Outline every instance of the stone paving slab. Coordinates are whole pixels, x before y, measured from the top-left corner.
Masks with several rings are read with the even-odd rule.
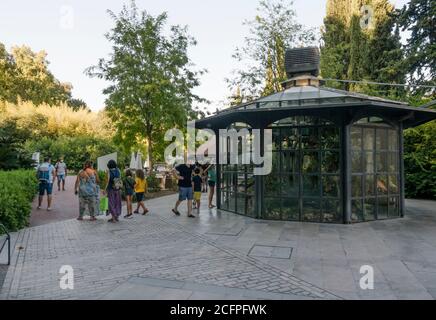
[[[288,300],[311,299],[307,297],[299,295],[274,293],[258,290],[252,290],[218,286],[214,285],[206,285],[193,282],[184,282],[176,280],[170,280],[145,277],[132,277],[112,290],[112,291],[101,298],[105,300],[140,300],[144,299],[151,300],[157,300],[161,299],[168,300],[230,300],[234,299],[249,300]]]
[[[248,255],[253,245],[293,247],[292,258],[288,260],[272,257],[254,257],[259,260],[347,299],[405,299],[417,297],[424,299],[436,299],[434,284],[436,280],[436,273],[431,272],[436,264],[436,201],[406,200],[406,218],[379,221],[350,225],[326,224],[257,220],[221,211],[205,210],[195,222],[184,219],[167,218],[193,232],[199,232],[218,243]],[[371,265],[375,271],[375,290],[361,290],[359,284],[361,276],[359,268],[363,265]],[[215,229],[224,227],[243,227],[239,235],[233,237],[210,235]],[[168,217],[165,209],[172,200],[156,204],[159,212]],[[396,266],[393,273],[386,265],[394,262]]]
[[[98,299],[110,296],[111,292],[118,290],[124,292],[134,285],[125,282],[133,276],[157,278],[172,281],[250,290],[259,290],[268,293],[286,294],[312,299],[337,299],[338,297],[271,266],[262,263],[231,249],[223,247],[204,237],[187,231],[181,226],[173,224],[156,215],[138,216],[134,222],[125,219],[118,224],[110,224],[101,218],[96,222],[69,220],[26,229],[19,232],[17,242],[24,248],[15,253],[15,260],[8,273],[1,292],[0,299]],[[72,265],[75,274],[73,290],[61,290],[59,286],[59,270],[62,265]],[[161,298],[161,294],[154,290],[155,294]],[[181,297],[175,293],[172,297]]]
[[[253,219],[214,209],[202,209],[197,219],[189,219],[181,206],[182,216],[176,217],[169,211],[177,196],[169,196],[148,201],[147,205],[151,210],[148,216],[136,216],[131,220],[123,220],[118,224],[108,224],[101,216],[97,222],[67,220],[22,230],[14,235],[13,258],[0,294],[1,299],[103,299],[129,297],[141,299],[209,299],[407,299],[436,299],[436,220],[435,201],[407,201],[407,216],[402,219],[381,221],[352,225],[330,225],[311,223],[266,221]],[[59,267],[68,264],[75,269],[75,290],[61,290],[59,286]],[[363,290],[359,288],[360,267],[366,263],[374,267],[375,290]],[[253,247],[292,248],[290,259],[283,259],[286,249],[268,250],[255,257],[249,254]]]

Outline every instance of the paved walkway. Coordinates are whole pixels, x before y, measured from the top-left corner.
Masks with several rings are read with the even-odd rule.
[[[96,222],[67,220],[26,229],[14,234],[14,255],[0,295],[4,299],[259,299],[436,299],[436,222],[435,201],[408,201],[408,216],[403,219],[352,225],[334,225],[256,220],[225,212],[203,209],[198,219],[190,219],[184,215],[177,217],[170,213],[171,204],[175,201],[175,195],[148,201],[152,213],[146,216],[136,216],[131,220],[123,220],[117,224],[108,224],[103,217]],[[62,265],[70,265],[74,268],[75,290],[60,290],[59,285],[59,270]],[[359,269],[364,263],[374,267],[374,290],[361,290],[359,286]]]
[[[58,191],[57,184],[57,180],[53,188],[52,211],[47,211],[47,198],[45,197],[42,205],[42,209],[38,210],[36,209],[38,204],[38,196],[36,196],[32,204],[32,208],[31,215],[29,220],[30,226],[34,226],[65,220],[76,218],[78,215],[78,197],[74,193],[74,185],[76,176],[67,176],[65,187],[66,191]]]

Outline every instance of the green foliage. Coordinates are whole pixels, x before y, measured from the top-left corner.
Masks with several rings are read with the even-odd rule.
[[[96,173],[98,173],[99,181],[99,185],[102,191],[105,187],[107,182],[107,178],[106,171],[100,170]]]
[[[146,177],[148,190],[150,192],[155,192],[160,190],[160,182],[159,180],[154,173],[152,173]]]
[[[13,46],[9,54],[4,45],[0,42],[0,100],[16,103],[20,100],[33,102],[36,105],[46,104],[51,105],[56,105],[60,103],[69,101],[74,102],[71,96],[72,85],[68,83],[62,83],[52,74],[48,68],[49,63],[47,59],[47,53],[44,51],[34,52],[27,46]]]
[[[436,131],[436,120],[415,128],[405,130],[404,149],[405,153],[404,158],[406,184],[405,182],[406,194],[407,197],[418,198],[436,199],[436,141],[435,137]]]
[[[296,13],[293,8],[292,3],[284,0],[261,0],[257,9],[258,13],[253,20],[244,22],[249,28],[250,36],[246,37],[244,42],[245,46],[241,48],[237,48],[233,57],[240,63],[248,63],[249,67],[242,67],[238,70],[234,70],[234,78],[226,80],[231,91],[236,93],[232,98],[231,104],[253,100],[261,95],[267,95],[281,90],[280,83],[286,79],[286,75],[284,64],[285,50],[288,48],[305,45],[312,44],[316,38],[313,30],[306,28],[296,21]]]
[[[0,168],[9,169],[30,166],[29,157],[34,152],[40,152],[42,156],[51,156],[53,160],[63,156],[69,168],[78,171],[86,160],[96,161],[97,157],[117,151],[120,165],[124,165],[128,159],[127,154],[113,142],[113,131],[109,127],[109,120],[104,113],[95,113],[82,109],[75,111],[65,105],[51,107],[46,105],[41,105],[37,107],[31,103],[23,103],[13,104],[0,102],[0,107],[2,111],[0,115],[0,143],[2,147],[0,151]]]
[[[408,81],[413,84],[430,85],[436,85],[436,37],[435,28],[436,2],[429,0],[410,0],[399,12],[399,19],[402,29],[411,32],[405,47],[406,55],[406,61],[405,68],[408,74]],[[436,136],[436,122],[433,121],[413,129],[406,130],[404,138],[405,156],[406,196],[420,198],[436,199],[436,145],[434,137]],[[409,103],[416,106],[423,105],[427,102],[436,98],[436,90],[419,87],[410,90],[408,98]]]
[[[4,45],[0,42],[0,100],[12,101],[16,101],[17,95],[16,88],[14,80],[17,75],[17,71],[14,63],[13,58],[7,51]]]
[[[348,54],[350,48],[350,44],[348,40],[348,36],[344,21],[343,20],[333,16],[327,16],[324,21],[324,31],[322,35],[324,44],[321,48],[321,57],[320,61],[322,74],[326,77],[343,80],[347,79],[348,67],[350,58]],[[328,85],[339,88],[345,87],[342,83],[334,82]]]
[[[22,147],[23,143],[29,138],[30,134],[28,130],[17,128],[16,122],[9,120],[3,123],[0,122],[0,169],[10,170],[15,169],[22,167],[29,167],[32,163],[30,154],[26,152]]]
[[[351,2],[347,0],[328,0],[327,10],[322,37],[324,43],[321,49],[321,74],[326,78],[360,80],[391,83],[404,83],[407,77],[411,84],[435,84],[436,49],[435,45],[434,20],[436,6],[434,1],[426,0],[412,0],[401,10],[394,11],[392,6],[387,0],[372,0]],[[434,122],[405,131],[404,142],[405,181],[406,196],[411,197],[436,199],[436,164],[436,146],[434,140],[436,133],[436,126]],[[363,92],[370,95],[406,101],[415,106],[423,105],[426,100],[434,99],[435,91],[415,88],[407,90],[399,87],[340,84],[328,81],[328,86],[334,86],[348,90]],[[366,30],[362,30],[359,24],[361,4],[370,4],[374,10],[374,26]],[[412,32],[404,48],[400,42],[399,26]]]
[[[436,85],[436,33],[435,28],[436,18],[436,2],[433,0],[410,0],[408,4],[403,7],[399,12],[400,16],[400,22],[402,29],[410,32],[410,36],[407,40],[406,49],[406,55],[408,78],[411,83],[421,84]],[[414,93],[419,93],[422,95],[430,90],[421,88]]]
[[[97,137],[80,135],[78,136],[61,136],[55,139],[46,137],[36,140],[31,140],[27,141],[24,148],[30,152],[39,151],[44,155],[51,156],[53,160],[63,156],[69,168],[75,171],[81,170],[85,161],[90,160],[96,162],[97,158],[100,156],[114,152],[120,152],[116,146],[111,140]],[[125,158],[121,153],[118,158],[120,158],[119,165],[123,166],[125,162]]]
[[[4,224],[9,231],[16,231],[28,225],[28,220],[31,210],[31,203],[37,191],[37,183],[36,175],[34,170],[18,170],[14,171],[0,171],[0,222]]]
[[[87,72],[91,76],[102,78],[113,84],[105,89],[107,112],[117,131],[115,139],[118,143],[122,143],[126,149],[146,145],[151,166],[157,155],[154,148],[164,144],[163,135],[166,130],[175,126],[184,126],[186,120],[198,116],[192,106],[193,102],[203,102],[204,100],[193,94],[192,89],[199,85],[198,75],[202,73],[191,70],[192,63],[189,58],[187,52],[188,48],[196,43],[194,39],[188,35],[186,27],[171,26],[169,32],[165,32],[164,28],[167,21],[167,14],[163,13],[155,17],[144,11],[140,12],[133,1],[130,6],[124,6],[121,12],[117,15],[109,11],[116,25],[106,34],[107,39],[111,42],[113,51],[108,59],[100,59],[98,65],[89,68]]]
[[[397,24],[397,17],[393,7],[388,0],[375,0],[351,2],[347,0],[329,0],[327,4],[327,14],[324,20],[324,26],[322,34],[323,44],[321,48],[321,73],[324,78],[359,80],[393,83],[404,83],[405,77],[404,56],[400,40],[399,30]],[[361,84],[353,84],[333,82],[328,82],[329,86],[340,88],[347,90],[357,91],[372,95],[387,97],[393,99],[403,99],[406,92],[401,88],[397,88],[386,86],[373,86]],[[373,9],[373,13],[369,20],[368,28],[362,29],[360,24],[362,16],[360,9],[363,4],[369,5]]]
[[[83,100],[79,99],[71,98],[67,101],[67,104],[72,110],[77,111],[82,109],[90,111],[89,110],[87,105]]]

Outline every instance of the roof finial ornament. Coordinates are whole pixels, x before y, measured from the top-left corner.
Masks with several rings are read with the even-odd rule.
[[[318,47],[305,47],[301,48],[297,48],[287,49],[285,55],[285,68],[288,78],[282,85],[284,89],[296,86],[314,86],[318,87],[321,83],[321,79],[319,76],[320,56]]]

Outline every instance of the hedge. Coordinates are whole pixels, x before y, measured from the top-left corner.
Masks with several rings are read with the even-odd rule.
[[[36,193],[38,184],[34,170],[16,170],[14,171],[0,171],[0,223],[4,224],[9,231],[16,231],[28,225],[29,218],[31,210],[31,203]]]

